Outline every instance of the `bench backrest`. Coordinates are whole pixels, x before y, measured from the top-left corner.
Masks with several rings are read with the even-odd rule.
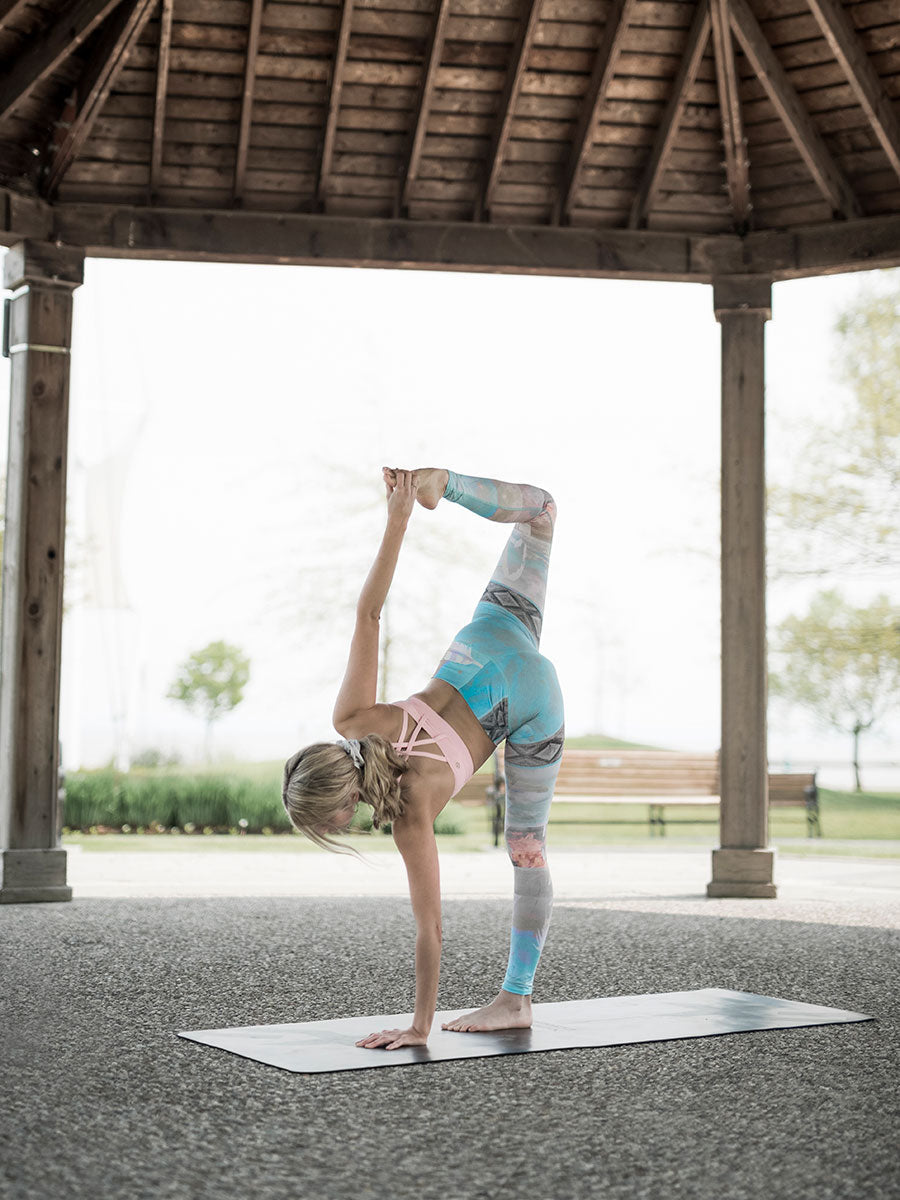
[[[569,749],[564,752],[555,789],[556,796],[575,795],[719,795],[718,754],[693,754],[665,751],[625,750],[589,750]],[[816,785],[816,773],[769,773],[769,798],[771,805],[796,804],[804,799],[804,789]],[[494,780],[491,769],[474,774],[456,797],[463,803],[484,802],[486,790]],[[502,747],[498,752],[502,769],[503,754]]]

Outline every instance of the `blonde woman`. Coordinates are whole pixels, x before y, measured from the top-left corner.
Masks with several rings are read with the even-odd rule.
[[[426,1044],[436,1009],[442,940],[439,865],[433,823],[452,797],[505,739],[506,844],[514,869],[514,896],[508,967],[499,994],[488,1004],[441,1026],[448,1031],[473,1032],[530,1026],[533,981],[551,917],[552,887],[546,856],[546,826],[563,747],[564,721],[562,698],[554,666],[538,652],[556,507],[550,494],[538,487],[458,474],[445,469],[383,470],[387,495],[387,523],[381,546],[360,594],[346,673],[334,707],[333,722],[342,740],[306,746],[285,763],[283,800],[292,824],[320,846],[341,849],[332,835],[347,830],[358,802],[372,805],[374,826],[388,822],[406,867],[417,932],[415,954],[415,1006],[411,1028],[377,1031],[356,1044],[361,1047],[393,1049]],[[376,703],[380,619],[414,503],[433,510],[443,498],[489,520],[513,525],[502,555],[469,624],[458,633],[428,684],[403,701]]]

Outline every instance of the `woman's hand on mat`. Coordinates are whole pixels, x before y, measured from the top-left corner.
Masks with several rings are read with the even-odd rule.
[[[413,1028],[405,1030],[395,1029],[374,1033],[356,1043],[357,1047],[368,1048],[384,1048],[388,1050],[392,1050],[407,1046],[418,1046],[427,1044],[427,1035]]]
[[[413,480],[413,472],[406,470],[397,470],[395,474],[395,482],[392,486],[386,479],[388,518],[402,520],[405,524],[411,513],[417,497],[417,487]]]

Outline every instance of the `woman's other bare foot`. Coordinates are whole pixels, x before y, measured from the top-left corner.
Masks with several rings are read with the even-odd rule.
[[[478,1032],[512,1028],[530,1028],[532,1024],[532,1012],[531,997],[515,994],[502,990],[495,1000],[485,1006],[442,1025],[443,1030],[462,1032]]]
[[[427,509],[435,509],[444,493],[449,477],[448,470],[439,468],[421,468],[413,470],[413,481],[417,488],[417,502]],[[396,481],[396,468],[383,467],[383,476],[387,485],[392,488]]]

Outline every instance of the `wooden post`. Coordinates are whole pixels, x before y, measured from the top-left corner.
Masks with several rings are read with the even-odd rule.
[[[14,292],[10,308],[9,345],[11,364],[10,423],[0,627],[0,903],[70,900],[71,888],[66,885],[66,851],[58,845],[58,744],[70,353],[73,291],[83,280],[83,251],[30,239],[16,244],[6,254],[3,285]]]
[[[772,851],[768,847],[768,786],[766,732],[767,669],[766,660],[764,409],[764,324],[771,316],[771,279],[751,276],[714,279],[714,310],[722,329],[722,475],[721,479],[722,703],[722,737],[720,761],[720,848],[713,851],[712,880],[706,889],[709,897],[776,897]]]

